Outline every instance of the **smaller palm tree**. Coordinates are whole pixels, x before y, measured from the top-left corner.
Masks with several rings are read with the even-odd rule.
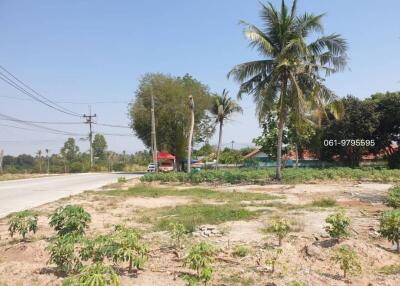
[[[229,120],[231,116],[235,113],[241,113],[243,112],[242,108],[238,104],[238,103],[233,100],[228,96],[228,92],[224,89],[221,95],[215,95],[211,108],[211,113],[215,118],[215,123],[219,125],[219,135],[217,151],[216,166],[218,168],[219,159],[220,151],[222,140],[222,133],[223,125],[226,120]]]

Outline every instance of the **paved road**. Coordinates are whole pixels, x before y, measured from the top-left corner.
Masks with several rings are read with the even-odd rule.
[[[142,176],[138,174],[99,173],[86,173],[84,174],[75,174],[54,176],[28,179],[4,181],[0,182],[0,218],[5,216],[10,213],[34,207],[57,200],[61,198],[80,193],[87,190],[94,190],[111,183],[117,182],[117,178],[123,176],[128,179]]]

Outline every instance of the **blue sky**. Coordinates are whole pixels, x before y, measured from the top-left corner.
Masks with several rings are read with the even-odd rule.
[[[98,116],[98,122],[124,125],[128,123],[127,102],[131,101],[141,75],[150,72],[160,72],[178,76],[188,73],[208,85],[213,92],[220,92],[225,87],[235,96],[239,85],[226,78],[226,74],[235,64],[259,58],[257,52],[250,49],[238,21],[242,19],[258,25],[260,21],[258,16],[260,5],[256,0],[217,0],[187,1],[181,0],[155,1],[56,1],[0,0],[0,64],[12,72],[39,92],[66,107],[80,113],[88,112],[88,103],[92,103],[92,109]],[[315,1],[299,0],[299,10],[317,13],[327,13],[324,19],[325,33],[341,33],[349,42],[349,69],[328,79],[326,84],[341,96],[352,94],[362,99],[377,91],[400,91],[400,19],[398,15],[400,4],[399,0],[329,1]],[[0,146],[7,154],[30,153],[47,148],[57,153],[68,136],[29,131],[2,126],[6,125],[23,126],[0,120]],[[0,113],[26,120],[76,122],[80,119],[54,111],[43,105],[28,100],[21,94],[0,80]],[[234,140],[238,148],[250,143],[260,132],[254,113],[254,106],[250,98],[245,98],[241,103],[245,110],[244,114],[236,117],[224,130],[224,143]],[[111,150],[132,152],[143,149],[142,142],[133,136],[129,137],[106,136]],[[51,127],[77,133],[87,133],[87,126],[75,125],[47,125]],[[130,129],[119,129],[104,127],[95,127],[95,131],[110,133],[131,133]],[[88,141],[79,141],[82,152],[88,149]],[[281,1],[271,1],[277,4]]]

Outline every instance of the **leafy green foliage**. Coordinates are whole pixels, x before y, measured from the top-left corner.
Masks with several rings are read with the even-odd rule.
[[[264,169],[243,169],[221,170],[203,170],[199,172],[187,174],[178,172],[174,173],[158,173],[146,174],[141,177],[141,181],[146,182],[158,181],[165,182],[179,182],[196,184],[203,183],[222,183],[239,184],[243,183],[256,184],[266,184],[274,181],[275,177],[274,169],[269,168]],[[371,168],[351,168],[342,167],[338,168],[326,168],[322,169],[306,168],[289,168],[283,169],[283,183],[302,183],[329,180],[327,181],[338,180],[344,180],[361,181],[365,180],[379,182],[400,182],[400,170],[377,169]]]
[[[143,142],[146,146],[151,147],[151,115],[150,111],[151,107],[151,93],[154,97],[156,119],[157,141],[158,145],[163,147],[163,149],[170,152],[180,158],[186,157],[186,153],[188,141],[187,138],[189,127],[190,110],[187,107],[187,100],[189,93],[193,97],[195,104],[195,133],[201,129],[199,125],[206,116],[206,110],[209,109],[211,102],[211,95],[208,87],[203,84],[189,75],[181,77],[177,77],[161,74],[146,74],[140,81],[135,94],[135,99],[130,108],[129,114],[131,119],[131,126],[135,133]],[[209,137],[209,134],[204,135]]]
[[[77,254],[77,250],[79,239],[78,237],[72,234],[67,235],[54,237],[46,249],[49,252],[50,256],[48,263],[52,263],[56,264],[57,270],[60,272],[65,273],[78,272],[82,266],[82,264]]]
[[[89,224],[91,220],[91,215],[81,207],[73,205],[66,205],[68,206],[58,208],[54,213],[49,216],[50,220],[49,225],[55,229],[58,233],[58,235],[75,234],[79,235],[83,235]]]
[[[26,236],[29,232],[31,232],[36,233],[38,226],[37,224],[38,220],[38,215],[32,211],[26,210],[14,214],[10,219],[8,223],[9,225],[8,231],[10,232],[10,236],[13,237],[13,236],[17,231],[23,238],[24,241]]]
[[[343,238],[349,236],[350,218],[346,215],[344,211],[340,211],[328,216],[325,221],[329,225],[325,226],[326,233],[327,232],[332,238],[338,239]]]
[[[214,248],[210,245],[204,242],[200,242],[202,243],[195,244],[191,249],[184,262],[184,266],[186,266],[191,269],[196,271],[198,280],[205,284],[211,280],[213,271],[212,265],[213,261],[213,257],[215,252]]]
[[[267,228],[267,231],[276,235],[278,239],[279,243],[279,247],[280,245],[281,247],[283,238],[285,238],[290,231],[290,226],[288,222],[285,219],[281,218],[273,221],[271,225]]]
[[[283,251],[281,248],[275,248],[277,249],[270,250],[267,257],[265,261],[265,264],[271,268],[271,272],[273,273],[275,272],[275,268],[279,258],[282,255]]]
[[[400,209],[395,209],[397,210],[392,210],[384,212],[381,218],[380,223],[380,228],[379,233],[393,243],[396,243],[398,253],[400,253]]]
[[[148,250],[146,246],[142,244],[140,240],[141,236],[136,230],[119,225],[115,229],[115,233],[113,236],[112,257],[115,263],[122,262],[128,262],[129,266],[129,272],[133,271],[133,267],[140,269],[143,265],[147,259]]]
[[[400,186],[395,186],[397,187],[393,187],[388,190],[388,193],[385,199],[385,204],[390,207],[395,208],[400,208]]]
[[[332,259],[335,263],[339,264],[340,268],[343,272],[345,279],[347,276],[347,274],[357,274],[361,272],[361,267],[358,256],[355,251],[346,246],[341,246],[336,252]]]
[[[168,226],[168,231],[172,240],[174,241],[174,246],[180,248],[181,248],[182,244],[181,246],[182,241],[185,237],[185,235],[187,232],[187,231],[184,225],[180,223],[176,222],[171,222]]]
[[[103,160],[105,159],[107,155],[106,153],[107,147],[107,143],[105,137],[101,134],[95,134],[92,145],[93,147],[93,154],[95,158],[96,156],[99,160]]]
[[[113,252],[115,248],[112,235],[100,235],[91,239],[87,238],[82,239],[81,242],[80,250],[79,254],[80,258],[84,261],[91,260],[94,262],[103,262],[106,257],[111,258]]]
[[[74,277],[64,280],[62,286],[120,286],[121,282],[119,277],[112,267],[104,265],[100,263],[95,263],[95,264],[83,267],[79,273]]]

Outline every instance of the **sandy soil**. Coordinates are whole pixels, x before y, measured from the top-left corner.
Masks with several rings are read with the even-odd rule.
[[[262,186],[225,186],[213,187],[216,191],[237,192],[258,192],[278,195],[283,198],[273,201],[272,205],[259,205],[255,202],[247,207],[252,210],[262,210],[262,215],[255,220],[227,222],[217,226],[223,235],[212,237],[190,237],[185,245],[204,239],[219,248],[218,256],[214,264],[215,268],[213,280],[209,285],[286,285],[295,280],[305,282],[310,285],[400,285],[400,274],[389,275],[378,272],[383,265],[400,264],[400,256],[392,251],[392,245],[377,235],[380,214],[385,209],[382,199],[390,184],[372,184],[330,183],[325,184],[274,185]],[[182,258],[185,254],[185,250],[171,251],[169,235],[164,232],[153,232],[150,225],[141,220],[141,214],[150,208],[162,208],[193,203],[193,197],[129,198],[103,196],[95,192],[88,192],[36,208],[39,213],[39,231],[34,235],[29,235],[28,242],[22,242],[17,238],[10,238],[7,231],[7,219],[0,220],[0,284],[24,286],[45,285],[60,285],[63,279],[54,272],[54,265],[47,265],[48,255],[45,249],[48,244],[48,239],[55,234],[48,224],[47,215],[62,204],[79,204],[92,214],[92,221],[87,235],[110,232],[114,224],[121,223],[144,230],[144,237],[152,253],[144,269],[134,276],[122,271],[121,275],[122,285],[155,286],[175,286],[186,285],[177,275],[188,270],[182,266]],[[310,208],[306,205],[318,198],[333,198],[344,208],[352,220],[352,236],[338,243],[331,240],[324,231],[325,219],[334,209]],[[269,272],[263,261],[268,257],[270,250],[265,246],[276,247],[276,238],[262,231],[271,219],[277,216],[286,216],[292,223],[292,231],[282,244],[283,253],[280,257],[274,273]],[[339,268],[330,259],[334,252],[340,245],[349,245],[357,252],[361,260],[363,271],[360,275],[344,279]],[[251,250],[251,254],[243,258],[238,258],[231,255],[236,245],[247,245]]]

